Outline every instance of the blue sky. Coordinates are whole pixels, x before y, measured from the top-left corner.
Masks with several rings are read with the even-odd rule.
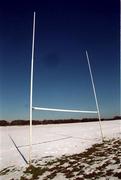
[[[120,37],[119,32],[119,1],[102,1],[98,2],[94,1],[90,3],[90,1],[57,1],[51,0],[53,1],[29,1],[17,3],[8,2],[8,4],[2,3],[0,15],[1,18],[0,43],[0,119],[12,120],[15,119],[29,119],[29,98],[30,76],[31,50],[33,12],[36,11],[36,26],[35,49],[34,80],[33,103],[34,105],[39,106],[57,108],[79,109],[84,110],[94,110],[96,109],[94,97],[91,84],[85,53],[86,48],[88,51],[98,98],[101,115],[103,117],[110,117],[115,115],[119,115],[119,100],[120,94],[119,89],[120,75],[119,68],[120,64],[119,51],[119,41]],[[91,117],[91,115],[83,114],[44,112],[33,112],[33,119],[49,119],[70,118]]]

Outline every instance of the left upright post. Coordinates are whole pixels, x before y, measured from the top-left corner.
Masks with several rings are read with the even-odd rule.
[[[30,122],[29,137],[29,165],[31,165],[31,161],[32,157],[31,159],[32,153],[32,107],[33,93],[33,72],[34,58],[34,52],[35,38],[35,20],[36,14],[34,11],[33,22],[33,29],[32,42],[32,46],[31,61],[31,70],[30,85]]]

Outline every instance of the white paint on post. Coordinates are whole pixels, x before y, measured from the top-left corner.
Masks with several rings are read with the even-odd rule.
[[[97,98],[96,91],[93,78],[91,67],[88,53],[86,50],[86,54],[88,65],[89,70],[92,84],[94,94],[95,100],[97,111],[97,113],[98,115],[100,128],[102,141],[104,140],[102,128],[101,122],[101,118],[99,108],[98,102]]]
[[[31,72],[30,87],[30,123],[29,138],[29,164],[31,164],[31,160],[32,148],[32,105],[33,91],[33,72],[34,58],[34,50],[35,36],[35,18],[36,14],[34,11],[33,24],[33,29],[32,44],[32,48],[31,63]]]
[[[62,109],[57,109],[53,108],[55,109],[51,108],[48,108],[36,107],[31,108],[34,110],[48,111],[61,112],[67,112],[72,113],[70,112],[75,113],[99,113],[96,111],[86,111],[76,110]]]

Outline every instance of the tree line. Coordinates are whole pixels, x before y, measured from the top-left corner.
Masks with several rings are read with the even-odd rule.
[[[69,123],[73,123],[88,122],[95,122],[100,120],[97,118],[84,118],[82,119],[66,119],[50,120],[33,120],[32,123],[34,125],[39,125],[54,124],[60,124]],[[20,125],[18,126],[25,125],[29,125],[30,121],[29,123],[29,120],[14,120],[12,121],[0,120],[0,126],[16,126]],[[105,118],[101,119],[101,121],[112,120],[114,120],[121,119],[121,116],[114,116],[114,117],[109,119]]]

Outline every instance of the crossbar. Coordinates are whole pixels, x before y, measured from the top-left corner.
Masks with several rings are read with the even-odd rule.
[[[51,111],[62,112],[66,112],[79,113],[95,113],[95,114],[99,112],[95,111],[86,111],[76,110],[62,109],[58,109],[48,108],[36,107],[32,107],[33,110],[37,110],[46,111]]]

